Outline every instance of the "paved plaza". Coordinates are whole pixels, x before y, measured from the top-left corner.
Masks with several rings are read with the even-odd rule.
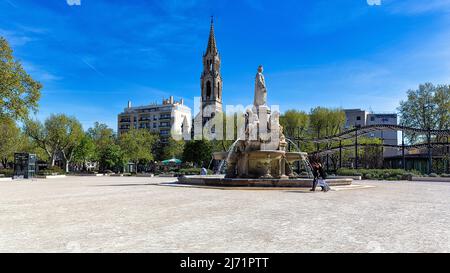
[[[363,181],[355,184],[375,187],[342,188],[328,193],[311,193],[306,190],[230,190],[167,186],[159,183],[172,182],[172,178],[98,177],[69,177],[65,178],[33,181],[0,182],[0,252],[265,252],[450,252],[450,183]]]

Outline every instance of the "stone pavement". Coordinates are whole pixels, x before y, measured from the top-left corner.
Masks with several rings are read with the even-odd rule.
[[[171,178],[102,177],[69,177],[51,180],[0,182],[0,252],[236,252],[445,252],[450,252],[450,183],[358,181],[354,183],[376,187],[312,193],[302,190],[226,190],[165,186],[158,184],[176,180]]]

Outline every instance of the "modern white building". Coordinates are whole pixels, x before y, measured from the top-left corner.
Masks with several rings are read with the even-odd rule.
[[[188,106],[184,105],[184,100],[180,98],[180,101],[174,101],[173,95],[168,99],[163,99],[162,104],[152,104],[144,106],[132,107],[130,102],[123,112],[118,115],[118,134],[126,132],[132,128],[137,129],[146,129],[159,133],[163,143],[166,142],[172,133],[182,134],[183,130],[190,133],[192,123],[191,110]]]
[[[398,119],[397,114],[393,113],[388,113],[386,114],[382,113],[378,114],[359,109],[345,109],[344,111],[346,115],[346,121],[345,128],[348,129],[355,127],[371,125],[379,124],[383,124],[398,125]],[[378,131],[372,132],[365,136],[373,138],[378,138],[382,139],[384,144],[394,145],[398,145],[398,132],[391,130],[386,130],[382,131]],[[397,149],[393,148],[384,148],[384,156],[393,156],[398,154]]]

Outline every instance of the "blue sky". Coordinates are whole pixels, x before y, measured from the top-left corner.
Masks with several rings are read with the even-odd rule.
[[[381,5],[368,5],[367,0],[340,0],[290,1],[242,0],[238,1],[170,0],[153,1],[81,0],[81,5],[68,5],[66,0],[0,0],[0,35],[6,37],[29,73],[44,84],[38,119],[43,119],[52,113],[64,113],[76,116],[87,130],[95,121],[103,122],[116,129],[117,114],[123,110],[129,100],[138,105],[160,102],[162,98],[172,95],[185,98],[187,104],[193,109],[193,97],[200,95],[201,58],[207,44],[210,16],[214,14],[216,39],[222,59],[223,99],[225,104],[250,104],[253,100],[253,84],[257,66],[263,63],[269,92],[269,104],[279,104],[282,111],[293,108],[307,111],[316,106],[362,108],[379,112],[393,112],[408,90],[424,82],[450,84],[450,0],[381,0]]]

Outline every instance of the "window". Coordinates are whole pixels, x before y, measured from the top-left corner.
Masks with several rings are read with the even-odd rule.
[[[211,85],[210,81],[207,81],[206,86],[206,90],[207,88],[206,93],[206,99],[209,100],[211,96]]]
[[[171,114],[161,114],[160,117],[160,119],[170,119],[171,118]]]
[[[375,121],[375,117],[371,117],[371,121]]]
[[[360,118],[362,117],[358,116],[357,115],[356,120],[360,121],[362,119]]]
[[[220,81],[217,86],[217,94],[219,100],[220,98]]]

